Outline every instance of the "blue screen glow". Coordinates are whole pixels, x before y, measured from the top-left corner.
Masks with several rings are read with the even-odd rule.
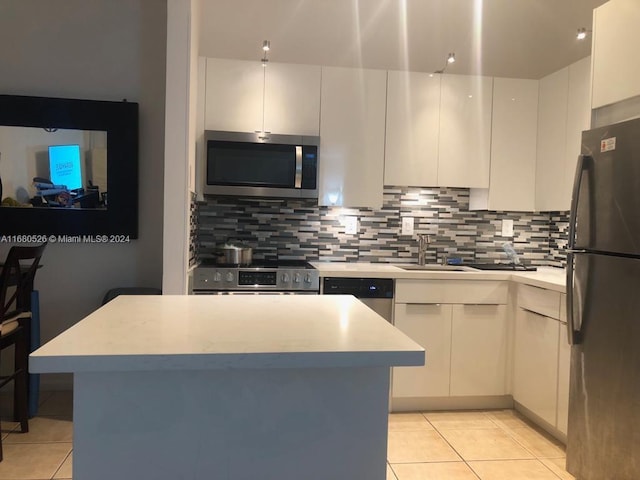
[[[55,146],[49,146],[49,154],[50,180],[56,185],[65,185],[68,190],[74,190],[82,188],[82,180],[80,156],[80,149],[79,145],[57,145]]]

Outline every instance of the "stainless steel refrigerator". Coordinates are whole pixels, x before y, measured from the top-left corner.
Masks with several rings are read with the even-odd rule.
[[[582,151],[576,171],[569,228],[569,251],[567,265],[567,305],[569,337],[571,348],[570,396],[567,452],[567,470],[579,480],[640,480],[640,119],[583,132]]]

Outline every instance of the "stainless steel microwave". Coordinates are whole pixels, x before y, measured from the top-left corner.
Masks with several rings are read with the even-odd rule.
[[[282,135],[275,135],[267,133],[250,133],[215,131],[205,131],[206,164],[204,194],[232,196],[318,198],[318,157],[319,137]]]

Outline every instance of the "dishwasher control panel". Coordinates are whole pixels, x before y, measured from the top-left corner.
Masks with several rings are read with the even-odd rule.
[[[335,277],[325,277],[323,280],[323,294],[348,294],[353,295],[357,298],[385,298],[392,299],[394,295],[394,283],[393,279],[383,278],[357,278]]]

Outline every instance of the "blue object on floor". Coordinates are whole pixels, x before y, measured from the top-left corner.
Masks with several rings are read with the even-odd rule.
[[[33,351],[40,347],[40,322],[39,299],[39,293],[36,289],[31,292],[31,327],[30,350]],[[39,374],[29,374],[29,395],[28,399],[29,413],[29,417],[33,417],[37,414],[39,402]]]

